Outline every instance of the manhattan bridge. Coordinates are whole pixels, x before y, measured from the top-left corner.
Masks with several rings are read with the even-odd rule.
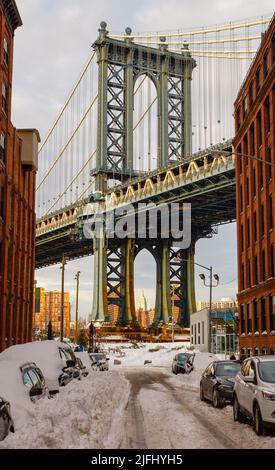
[[[188,326],[191,312],[195,311],[194,260],[196,242],[200,239],[214,236],[218,225],[232,222],[236,219],[235,196],[235,157],[231,139],[234,134],[233,105],[239,89],[271,19],[263,17],[229,24],[166,32],[134,33],[128,26],[124,33],[110,33],[105,22],[101,22],[98,36],[92,47],[92,52],[79,78],[53,124],[39,150],[39,167],[36,192],[36,269],[60,263],[64,255],[68,260],[94,255],[94,279],[91,309],[93,319],[108,324],[108,305],[114,304],[119,307],[119,325],[134,325],[136,321],[134,287],[134,261],[143,248],[152,254],[156,264],[156,296],[154,324],[167,324],[171,315],[171,285],[174,285],[175,303],[179,310],[178,325]],[[164,238],[159,237],[158,228],[155,238],[139,238],[138,232],[127,238],[85,237],[83,227],[93,212],[125,207],[131,203],[137,213],[139,202],[161,205],[172,202],[192,204],[191,245],[187,248],[177,247],[171,232]],[[100,199],[94,202],[96,194]]]

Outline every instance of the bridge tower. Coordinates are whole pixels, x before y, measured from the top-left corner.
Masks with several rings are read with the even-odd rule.
[[[131,37],[131,28],[126,28],[125,40],[117,40],[109,36],[106,22],[101,22],[98,38],[93,45],[97,55],[98,69],[98,118],[97,141],[97,164],[91,175],[95,178],[95,188],[104,195],[108,192],[108,179],[118,179],[125,182],[135,176],[135,170],[133,162],[133,128],[134,94],[135,83],[141,75],[145,75],[151,79],[156,87],[158,103],[157,123],[158,135],[158,168],[165,168],[170,162],[182,160],[192,154],[191,87],[192,72],[196,64],[186,45],[180,54],[168,50],[165,37],[161,37],[159,48],[154,48],[134,43]],[[93,319],[100,322],[108,321],[108,303],[118,304],[120,310],[119,321],[121,325],[136,323],[134,295],[134,261],[138,252],[146,247],[154,256],[157,267],[157,283],[155,323],[168,323],[171,312],[171,297],[170,286],[172,281],[176,285],[177,303],[179,310],[179,323],[185,326],[189,325],[189,314],[195,309],[193,291],[194,275],[193,248],[179,252],[172,245],[172,240],[144,241],[136,239],[108,239],[101,233],[94,245],[94,292],[92,312]],[[178,266],[177,259],[188,260]]]

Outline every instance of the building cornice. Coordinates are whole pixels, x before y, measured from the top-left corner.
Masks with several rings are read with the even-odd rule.
[[[13,33],[18,27],[22,26],[22,20],[19,13],[15,0],[0,0],[0,5],[2,8],[7,19],[9,25]]]

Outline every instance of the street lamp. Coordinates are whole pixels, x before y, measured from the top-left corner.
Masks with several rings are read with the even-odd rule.
[[[202,265],[198,265],[201,267],[209,271],[210,275],[209,273],[210,282],[208,285],[206,282],[206,278],[204,274],[200,274],[199,277],[203,280],[204,286],[209,287],[210,289],[210,296],[209,315],[209,351],[212,352],[212,343],[213,345],[212,338],[212,291],[213,287],[217,287],[219,283],[219,276],[216,274],[213,275],[213,270],[212,266],[208,267]],[[216,284],[213,284],[213,277],[215,278]]]
[[[60,339],[61,343],[63,341],[64,331],[64,283],[65,271],[66,259],[64,255],[63,254],[62,261],[62,265],[60,269],[62,270],[61,279],[61,302],[60,328]]]
[[[75,276],[75,280],[77,281],[76,294],[76,303],[75,320],[75,342],[77,342],[78,328],[78,312],[79,294],[79,285],[80,271],[78,271]]]

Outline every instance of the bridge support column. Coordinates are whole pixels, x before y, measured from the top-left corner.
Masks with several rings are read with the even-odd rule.
[[[122,250],[122,257],[124,260],[122,266],[122,277],[123,283],[122,285],[123,309],[120,322],[123,324],[137,324],[135,308],[134,283],[134,259],[135,243],[133,239],[127,239],[124,243]]]
[[[155,254],[156,263],[157,267],[156,280],[156,294],[155,311],[154,324],[156,325],[162,322],[165,326],[169,322],[169,318],[171,314],[171,307],[170,284],[170,251],[169,242],[164,241],[158,249],[158,253]]]
[[[107,291],[107,252],[106,241],[103,232],[98,237],[94,239],[94,276],[92,316],[93,321],[104,322],[108,314]]]
[[[190,315],[196,311],[195,291],[194,274],[194,248],[193,245],[188,249],[184,250],[175,248],[171,248],[170,255],[170,282],[175,286],[174,291],[175,298],[174,299],[174,303],[178,310],[178,316],[177,323],[181,326],[186,327],[190,327]]]

